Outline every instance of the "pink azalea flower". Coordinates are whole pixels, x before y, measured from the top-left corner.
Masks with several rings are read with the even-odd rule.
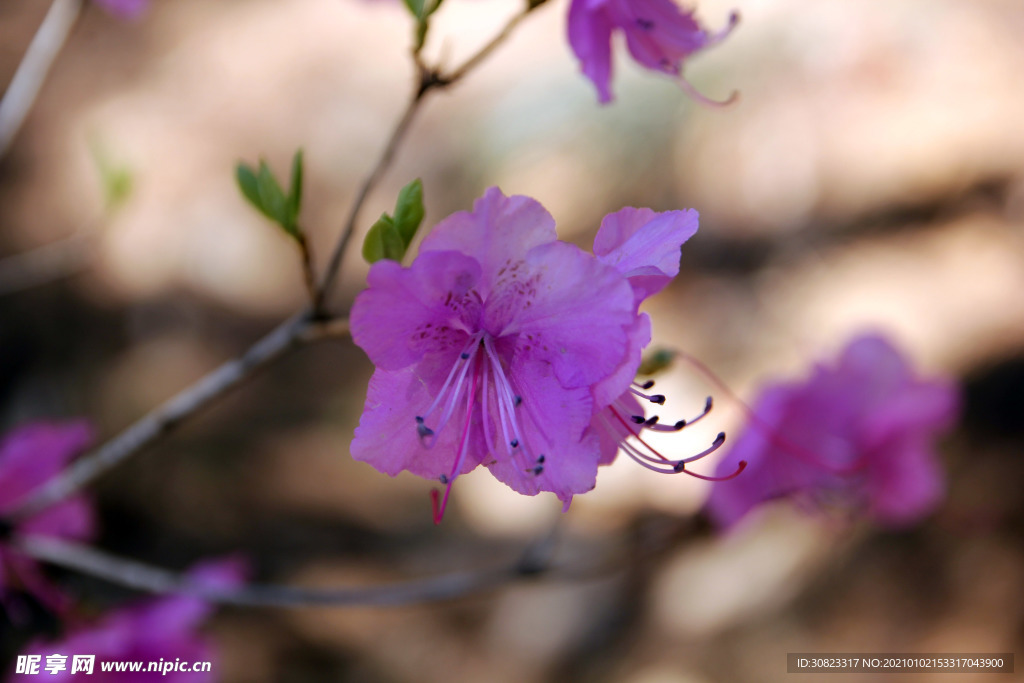
[[[42,670],[46,680],[59,682],[121,680],[144,681],[162,681],[166,683],[211,683],[218,679],[213,644],[198,630],[215,608],[202,599],[183,595],[173,595],[143,601],[111,612],[94,623],[77,628],[58,641],[36,641],[22,654],[42,656],[41,671],[48,655],[59,654],[68,656],[65,670],[51,674]],[[230,588],[242,583],[244,571],[240,561],[231,559],[202,563],[189,572],[190,578],[203,585],[218,588]],[[118,673],[102,673],[100,662],[145,662],[144,666],[162,660],[166,662],[183,662],[191,666],[199,662],[212,662],[211,672],[185,671]],[[72,672],[72,657],[75,653],[95,655],[93,673]],[[14,675],[11,680],[21,680],[23,676]]]
[[[719,467],[727,471],[739,458],[751,463],[745,475],[714,487],[706,508],[720,526],[732,526],[763,501],[790,496],[816,508],[836,504],[864,511],[882,523],[895,526],[915,522],[933,511],[942,500],[944,488],[943,475],[932,446],[936,436],[955,421],[958,411],[958,393],[949,381],[917,379],[906,359],[887,341],[879,336],[863,336],[850,341],[835,366],[818,365],[807,381],[770,385],[761,394],[753,409],[757,421],[737,440]]]
[[[0,517],[20,503],[26,496],[60,472],[91,440],[91,428],[83,421],[64,423],[36,423],[22,427],[7,435],[0,444]],[[18,522],[5,531],[12,533],[48,535],[69,539],[82,540],[93,536],[94,522],[91,508],[84,496],[75,496],[50,507],[36,515]],[[0,599],[9,609],[16,610],[17,606],[11,599],[12,591],[19,589],[29,592],[51,609],[59,611],[65,607],[64,597],[44,576],[33,559],[0,545]]]
[[[679,247],[696,229],[696,213],[625,209],[606,218],[595,243],[596,257],[557,239],[553,219],[536,201],[522,196],[507,197],[494,187],[475,203],[473,211],[454,214],[440,223],[424,241],[413,264],[407,269],[392,261],[379,261],[370,270],[367,289],[356,298],[351,317],[353,338],[377,366],[351,449],[353,456],[392,476],[404,470],[447,484],[444,500],[435,515],[439,520],[455,478],[482,464],[512,489],[529,496],[549,490],[565,501],[594,487],[599,461],[610,461],[602,432],[590,428],[595,415],[629,390],[651,331],[648,317],[636,311],[640,300],[664,287],[678,271]]]
[[[611,42],[613,32],[623,32],[630,55],[645,68],[671,75],[694,97],[707,103],[715,103],[698,94],[683,77],[684,60],[696,52],[720,42],[730,33],[738,21],[738,15],[734,12],[727,27],[715,33],[709,32],[698,24],[691,11],[682,10],[671,0],[572,0],[568,18],[568,36],[570,44],[581,64],[582,71],[596,86],[600,102],[606,103],[612,100],[611,84],[612,68]]]
[[[133,19],[139,17],[148,7],[150,0],[93,0],[99,5],[112,14],[120,18],[127,19]]]

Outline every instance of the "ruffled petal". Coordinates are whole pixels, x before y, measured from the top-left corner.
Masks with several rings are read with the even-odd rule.
[[[351,314],[351,329],[354,342],[363,349],[377,367],[392,370],[409,366],[429,354],[461,348],[468,340],[467,330],[475,327],[480,314],[480,299],[472,289],[480,282],[481,272],[480,263],[465,255],[451,250],[420,254],[409,268],[403,268],[396,262],[384,260],[372,265],[368,277],[368,288],[357,296]]]
[[[498,337],[517,334],[515,356],[549,362],[562,386],[568,388],[591,385],[609,376],[623,362],[627,348],[626,330],[635,320],[633,293],[628,282],[615,270],[570,244],[558,242],[534,248],[520,265],[521,269],[496,286],[494,294],[487,302],[484,325]]]
[[[650,209],[628,207],[606,216],[603,220],[594,242],[594,253],[600,261],[614,267],[630,280],[638,303],[664,288],[679,272],[680,248],[698,229],[698,212],[692,209],[676,211],[656,212]]]
[[[612,96],[610,85],[612,74],[611,47],[611,37],[613,26],[605,8],[605,3],[592,0],[572,0],[568,16],[568,37],[570,45],[580,62],[582,73],[593,82],[598,92],[598,98],[601,103],[611,102]]]
[[[458,448],[466,418],[464,392],[460,397],[448,424],[436,432],[433,447],[427,448],[418,436],[415,418],[425,412],[435,399],[457,357],[457,352],[451,355],[437,354],[416,365],[396,371],[378,369],[371,378],[364,410],[351,445],[352,457],[392,476],[404,470],[432,480],[450,474],[458,454]],[[467,452],[460,473],[465,473],[475,468],[486,455],[486,446],[483,440],[480,412],[474,408],[467,443]]]
[[[523,443],[522,452],[535,459],[544,455],[543,471],[535,475],[532,470],[537,460],[524,461],[521,457],[510,457],[504,443],[498,442],[493,449],[497,459],[487,465],[493,475],[518,492],[527,495],[534,495],[542,491],[552,492],[565,502],[575,494],[586,492],[594,487],[601,447],[595,434],[583,434],[589,425],[593,410],[592,400],[588,388],[564,389],[548,364],[543,362],[523,362],[513,367],[510,376],[513,388],[522,398],[522,403],[515,409],[520,428],[519,438]],[[495,424],[495,440],[501,439],[500,432]]]
[[[475,201],[472,212],[458,212],[441,221],[424,240],[420,248],[420,255],[440,251],[455,251],[467,255],[479,263],[481,270],[477,289],[482,298],[487,299],[495,282],[499,281],[503,272],[520,260],[534,247],[554,242],[557,238],[554,219],[537,200],[523,196],[506,197],[498,187],[492,187],[480,198]]]
[[[627,332],[627,350],[621,362],[611,375],[594,385],[593,391],[595,410],[600,410],[609,405],[625,393],[636,376],[637,372],[642,361],[642,353],[651,340],[651,324],[649,316],[645,313],[637,315]],[[643,414],[642,408],[639,412],[631,414]]]

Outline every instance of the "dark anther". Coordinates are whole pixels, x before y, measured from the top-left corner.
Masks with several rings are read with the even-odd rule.
[[[518,439],[513,439],[510,443],[511,448],[516,448],[520,445]]]
[[[713,404],[713,398],[712,396],[708,396],[706,400],[705,409],[704,407],[704,412],[709,412],[712,410]]]
[[[649,427],[656,425],[660,419],[658,415],[654,415],[647,419],[644,424]]]
[[[636,424],[643,424],[645,421],[645,417],[641,415],[633,415],[632,417],[631,415],[631,420]]]
[[[680,461],[673,467],[673,471],[677,473],[685,471],[686,461]]]
[[[642,18],[637,18],[636,23],[640,28],[644,30],[649,31],[653,29],[655,25],[653,21],[648,19]]]
[[[449,484],[448,483],[449,479],[447,475],[443,474],[442,473],[439,477],[439,482],[443,485]]]
[[[540,464],[544,463],[546,459],[546,455],[542,454],[537,458],[537,463]]]
[[[653,380],[649,380],[644,383],[641,386],[643,390],[648,390],[654,386],[655,386],[655,381]]]
[[[6,540],[10,538],[14,531],[15,527],[12,522],[4,518],[0,518],[0,540]]]
[[[724,443],[726,439],[726,432],[720,432],[715,439],[713,443],[713,446],[717,447]]]
[[[544,467],[541,465],[537,465],[539,466],[534,467],[532,471],[535,476],[539,476],[543,471]]]
[[[659,405],[663,405],[666,399],[664,395],[657,394],[659,395],[654,395],[649,398],[651,402]]]
[[[679,430],[683,429],[687,424],[686,419],[682,419],[678,421],[674,424],[674,429]]]
[[[421,439],[431,436],[434,434],[433,430],[426,426],[421,423],[417,425],[417,433]]]
[[[518,395],[517,394],[514,398],[514,406],[519,406],[522,402],[522,397]]]
[[[420,416],[417,416],[416,415],[415,420],[418,424],[423,424],[424,420],[424,418]]]
[[[464,360],[469,358],[470,356],[471,355],[467,352],[463,352],[460,357]]]

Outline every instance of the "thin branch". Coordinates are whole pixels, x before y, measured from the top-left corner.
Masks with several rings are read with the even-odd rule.
[[[36,559],[73,570],[133,589],[160,594],[184,594],[196,596],[214,603],[256,607],[315,606],[396,606],[450,599],[493,589],[508,583],[549,573],[553,570],[550,559],[553,547],[550,536],[531,546],[518,561],[510,565],[478,571],[465,571],[385,585],[324,589],[268,584],[250,584],[235,588],[217,588],[197,583],[182,574],[121,557],[87,546],[50,537],[29,535],[16,538],[11,546]]]
[[[526,18],[528,14],[543,4],[547,0],[542,0],[529,4],[527,8],[512,17],[495,37],[461,65],[450,72],[441,77],[443,85],[449,85],[461,79],[469,72],[474,69],[508,38],[522,20]]]
[[[49,283],[74,274],[85,268],[94,247],[95,235],[80,230],[63,239],[17,254],[0,259],[0,296],[19,292]]]
[[[316,331],[322,324],[310,320],[308,314],[304,313],[288,319],[255,344],[244,354],[225,363],[142,418],[96,450],[78,459],[56,477],[45,484],[14,508],[8,516],[13,519],[26,518],[69,496],[127,458],[171,431],[202,408],[208,405],[251,376],[256,371],[298,344],[320,338]],[[347,329],[347,322],[332,321],[334,334],[343,326]]]
[[[543,4],[547,0],[534,0],[521,12],[513,16],[497,35],[464,63],[450,72],[444,74],[440,69],[426,66],[414,51],[413,57],[418,69],[419,80],[416,89],[391,134],[379,159],[359,190],[333,250],[316,298],[314,309],[318,314],[323,312],[323,307],[337,277],[343,257],[353,236],[360,213],[368,197],[390,165],[398,148],[428,93],[436,89],[444,89],[458,82],[485,60],[512,32],[528,14]]]
[[[419,108],[424,96],[429,88],[418,87],[416,94],[411,98],[402,116],[396,125],[378,161],[362,185],[352,206],[332,253],[314,301],[314,309],[318,314],[322,313],[327,296],[331,290],[339,272],[342,258],[346,252],[364,203],[391,162],[399,145],[408,129]]]
[[[310,303],[315,309],[318,305],[319,298],[311,246],[304,233],[300,230],[298,233],[298,245],[300,252],[304,284],[310,299]]]
[[[4,155],[32,107],[49,70],[67,39],[81,9],[82,0],[54,0],[43,21],[32,40],[15,74],[0,103],[0,158]]]

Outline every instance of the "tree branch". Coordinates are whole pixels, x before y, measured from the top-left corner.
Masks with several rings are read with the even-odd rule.
[[[318,606],[396,606],[450,599],[493,589],[505,584],[552,572],[553,535],[549,535],[529,547],[520,559],[511,565],[476,571],[464,571],[385,585],[322,589],[270,584],[250,584],[235,588],[217,588],[197,583],[182,574],[147,564],[119,557],[91,547],[46,536],[27,535],[14,539],[12,547],[36,559],[102,579],[129,588],[159,594],[187,594],[220,604],[255,607]]]
[[[0,158],[4,155],[34,103],[49,70],[64,44],[80,12],[82,0],[54,0],[43,21],[32,40],[15,74],[0,103]]]
[[[298,344],[347,331],[347,321],[339,320],[323,323],[311,320],[306,312],[288,319],[255,344],[244,354],[225,363],[142,418],[96,450],[76,460],[56,477],[38,489],[9,513],[8,517],[15,520],[29,517],[70,495],[137,452],[171,431],[198,411],[226,393],[260,369]]]

